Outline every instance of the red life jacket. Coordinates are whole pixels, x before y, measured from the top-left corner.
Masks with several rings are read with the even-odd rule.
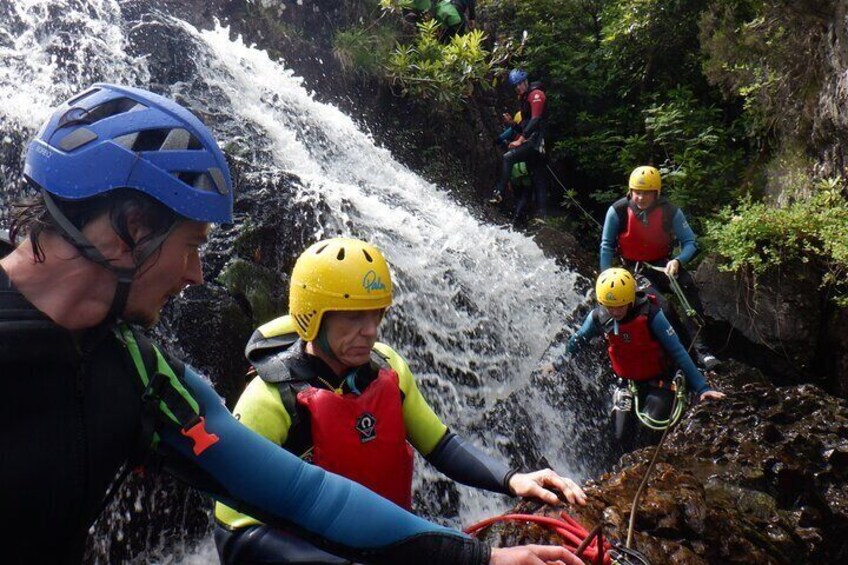
[[[671,231],[671,222],[674,211],[666,201],[658,201],[652,208],[647,211],[646,222],[641,221],[629,199],[624,199],[626,203],[626,216],[618,201],[614,206],[618,207],[617,211],[619,215],[620,223],[623,228],[618,237],[619,253],[623,259],[634,262],[639,261],[652,262],[667,258],[671,254],[673,238]],[[625,223],[620,221],[626,219]]]
[[[411,446],[407,443],[398,375],[394,370],[381,368],[377,377],[360,395],[350,393],[341,395],[329,390],[310,387],[297,393],[297,402],[307,408],[310,414],[314,464],[326,470],[346,477],[361,484],[406,509],[411,509],[412,493],[413,454]]]
[[[645,381],[664,376],[668,371],[670,365],[669,360],[661,344],[652,334],[650,328],[650,322],[658,308],[655,296],[647,295],[646,300],[641,304],[635,306],[638,310],[635,316],[618,323],[618,332],[617,336],[613,331],[604,332],[609,343],[608,350],[614,373],[622,378],[637,381]]]

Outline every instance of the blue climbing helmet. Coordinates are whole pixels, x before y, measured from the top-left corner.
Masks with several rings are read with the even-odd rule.
[[[189,111],[173,101],[141,89],[98,82],[89,89],[62,104],[42,127],[28,148],[25,162],[24,175],[43,190],[62,199],[81,200],[121,188],[135,189],[154,198],[184,218],[201,222],[222,223],[232,222],[233,192],[231,176],[225,157],[206,126]]]
[[[527,79],[528,75],[525,71],[516,68],[510,71],[508,77],[508,81],[511,86],[516,86]]]

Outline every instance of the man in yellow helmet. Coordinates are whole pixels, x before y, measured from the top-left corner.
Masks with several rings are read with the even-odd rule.
[[[687,341],[691,342],[695,359],[706,370],[715,369],[721,362],[708,351],[701,338],[699,323],[690,316],[681,324],[676,314],[660,293],[671,292],[670,277],[676,278],[685,297],[696,314],[703,320],[703,308],[696,285],[690,273],[682,267],[698,253],[696,236],[681,210],[669,202],[661,193],[662,184],[659,170],[650,166],[640,166],[630,174],[628,195],[614,203],[607,212],[603,229],[600,251],[600,267],[602,271],[612,266],[615,255],[619,255],[624,266],[634,270],[650,282],[652,291],[673,323],[687,333]],[[673,256],[675,246],[680,246],[680,252]],[[660,267],[663,272],[651,268]]]
[[[378,249],[357,239],[334,238],[317,243],[306,250],[297,261],[290,280],[289,314],[258,328],[245,351],[260,379],[252,379],[233,412],[242,423],[293,454],[330,471],[354,480],[405,508],[411,508],[413,460],[410,444],[441,472],[464,484],[496,492],[537,498],[554,505],[560,500],[549,488],[560,490],[570,502],[585,504],[585,495],[577,484],[547,469],[530,473],[517,473],[447,429],[424,399],[404,358],[388,346],[375,340],[386,309],[392,304],[392,281],[388,265]],[[321,550],[302,539],[263,524],[220,503],[216,507],[217,528],[215,537],[221,559],[224,564],[247,563],[350,563]]]
[[[620,268],[609,268],[601,273],[596,282],[596,295],[599,305],[588,315],[580,329],[568,341],[568,354],[575,354],[593,337],[603,335],[608,343],[608,352],[614,373],[622,380],[614,396],[613,414],[615,435],[618,440],[626,443],[633,439],[634,420],[632,401],[627,382],[635,382],[639,402],[648,416],[655,421],[668,421],[675,395],[671,388],[674,373],[679,369],[683,372],[688,387],[700,400],[721,399],[725,394],[712,390],[684,348],[653,296],[637,290],[637,282],[628,270]]]

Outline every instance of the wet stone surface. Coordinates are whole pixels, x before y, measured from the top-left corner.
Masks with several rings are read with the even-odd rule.
[[[811,385],[774,388],[753,369],[731,362],[725,375],[713,379],[715,385],[729,394],[725,401],[700,404],[689,410],[677,427],[668,436],[638,507],[633,545],[655,565],[715,563],[791,563],[844,562],[848,555],[848,404]],[[631,503],[654,451],[652,445],[623,456],[614,470],[587,484],[590,502],[585,508],[571,507],[565,509],[588,530],[603,521],[605,535],[619,542],[626,540]],[[520,542],[556,542],[558,536],[536,526],[510,524],[491,527],[482,534],[496,544],[509,545]],[[562,509],[547,507],[534,513],[557,516]]]

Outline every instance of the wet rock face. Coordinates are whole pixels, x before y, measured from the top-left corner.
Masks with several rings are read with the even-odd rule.
[[[815,280],[810,270],[799,265],[787,267],[786,272],[758,280],[755,287],[752,281],[733,273],[719,271],[714,258],[707,258],[700,265],[695,275],[698,282],[707,318],[728,324],[730,328],[713,327],[708,329],[710,340],[728,348],[729,353],[768,372],[784,384],[812,382],[844,398],[848,392],[848,327],[841,323],[848,315],[846,309],[838,310],[826,301],[817,290],[820,281]]]
[[[730,373],[717,386],[729,393],[726,401],[698,404],[668,436],[636,513],[634,544],[654,565],[716,563],[795,563],[842,562],[848,553],[848,541],[844,534],[848,525],[848,404],[811,385],[774,388],[754,371],[732,363]],[[626,540],[631,504],[654,450],[651,446],[624,456],[617,471],[603,475],[586,488],[591,500],[587,507],[566,509],[588,529],[603,521],[605,534],[616,540]],[[539,527],[513,524],[491,528],[483,535],[493,542],[504,544],[520,541],[539,542],[557,538]],[[560,509],[546,508],[538,513],[556,517]]]

